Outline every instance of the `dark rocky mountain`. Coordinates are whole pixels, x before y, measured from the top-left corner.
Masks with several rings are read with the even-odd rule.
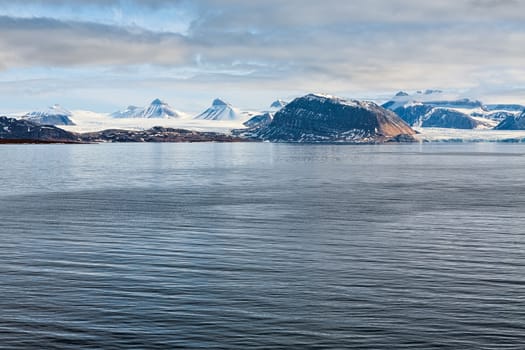
[[[34,123],[42,125],[75,125],[75,123],[71,120],[72,114],[71,112],[63,108],[60,105],[56,104],[46,109],[48,110],[30,112],[22,117],[22,118]]]
[[[412,105],[399,107],[393,110],[394,112],[410,126],[422,126],[423,122],[426,117],[434,108],[434,107],[428,105],[422,104],[414,104]]]
[[[525,130],[525,111],[524,111],[519,115],[512,115],[503,120],[500,124],[499,124],[493,129],[500,130]]]
[[[464,129],[474,129],[485,124],[463,113],[453,110],[449,109],[437,108],[432,108],[429,113],[425,114],[421,124],[422,127],[447,128]]]
[[[263,114],[254,116],[247,121],[242,124],[245,126],[251,128],[268,125],[272,122],[273,118],[273,113],[268,112]]]
[[[239,137],[213,132],[200,132],[182,129],[167,128],[161,127],[156,127],[146,130],[125,130],[113,129],[96,132],[86,133],[80,135],[82,141],[87,142],[242,142],[247,140]]]
[[[54,142],[59,143],[68,143],[79,142],[79,135],[61,129],[50,125],[40,125],[25,119],[17,119],[5,117],[0,117],[0,142],[5,143],[30,142],[37,143],[35,142],[50,143]]]
[[[295,99],[275,114],[272,122],[268,125],[245,130],[242,135],[262,140],[281,142],[337,142],[360,143],[376,143],[392,141],[415,141],[412,136],[416,132],[394,113],[383,108],[372,102],[367,102],[352,100],[346,100],[331,96],[315,94],[310,94],[303,97]]]

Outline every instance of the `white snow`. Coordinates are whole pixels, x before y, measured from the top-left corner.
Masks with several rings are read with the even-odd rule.
[[[26,116],[31,117],[41,117],[59,115],[70,117],[72,116],[72,113],[68,110],[62,107],[58,104],[54,104],[56,105],[51,106],[46,109],[43,110],[30,112],[26,114]]]
[[[470,115],[471,118],[481,123],[477,128],[478,129],[491,129],[498,125],[500,123],[499,122],[494,120],[482,117],[479,117]]]
[[[493,142],[514,139],[525,139],[525,130],[501,130],[479,129],[470,130],[442,128],[413,128],[421,134],[414,135],[419,141],[440,142],[451,142],[455,141],[470,142]]]
[[[234,129],[245,128],[242,124],[243,120],[226,121],[204,120],[198,120],[186,118],[113,118],[109,114],[97,113],[89,111],[77,110],[72,111],[73,115],[71,119],[75,122],[76,126],[59,126],[63,129],[74,132],[88,132],[99,131],[107,129],[145,130],[157,126],[186,129],[198,131],[212,131],[216,132],[227,133]]]
[[[340,104],[353,107],[360,107],[367,108],[376,103],[368,101],[349,100],[345,99],[335,96],[326,94],[318,93],[312,93],[305,96],[304,98],[310,101],[319,101],[324,102],[329,101]]]

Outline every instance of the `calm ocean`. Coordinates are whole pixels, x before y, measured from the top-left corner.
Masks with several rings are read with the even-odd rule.
[[[390,145],[386,146],[300,145],[257,143],[210,144],[4,145],[0,149],[0,349],[159,349],[182,348],[243,349],[525,349],[525,145],[495,144]]]

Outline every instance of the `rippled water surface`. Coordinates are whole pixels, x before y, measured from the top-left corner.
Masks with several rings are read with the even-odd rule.
[[[194,348],[251,349],[292,348],[300,349],[349,348],[395,349],[525,349],[525,146],[488,144],[376,146],[330,146],[263,144],[109,144],[105,145],[24,145],[0,146],[0,349],[141,349]]]

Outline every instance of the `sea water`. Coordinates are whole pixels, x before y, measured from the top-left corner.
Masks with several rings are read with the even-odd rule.
[[[260,349],[283,348],[312,349],[347,348],[400,349],[525,349],[525,145],[471,144],[361,146],[248,143],[226,144],[195,144],[10,145],[0,146],[0,349],[157,349],[182,348]]]

